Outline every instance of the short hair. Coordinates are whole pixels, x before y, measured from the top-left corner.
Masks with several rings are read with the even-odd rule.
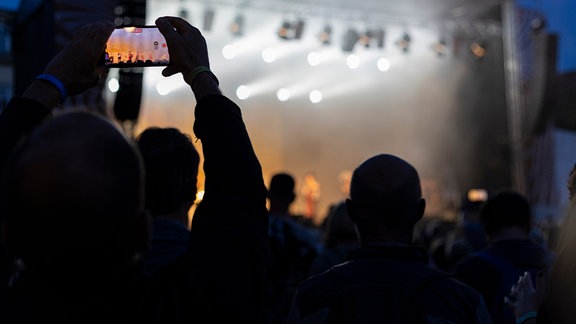
[[[293,176],[287,173],[282,172],[274,174],[271,179],[268,190],[268,195],[269,199],[274,200],[284,200],[289,201],[293,199],[295,195],[295,181]]]
[[[368,159],[353,172],[350,190],[350,199],[353,205],[364,210],[366,215],[373,221],[384,223],[416,223],[422,215],[416,215],[422,198],[419,175],[414,167],[402,159],[393,155],[381,154]]]
[[[37,261],[57,258],[58,262],[77,262],[105,258],[110,261],[114,258],[124,259],[145,247],[142,219],[143,203],[143,170],[140,157],[132,142],[109,120],[88,112],[70,112],[55,117],[38,127],[24,144],[15,151],[6,166],[5,199],[4,206],[7,217],[9,249],[15,256]],[[70,256],[70,251],[76,251],[78,255]]]
[[[487,234],[492,235],[505,228],[517,226],[525,228],[528,232],[530,228],[532,217],[531,207],[528,201],[524,196],[517,192],[512,190],[502,190],[487,200],[481,209],[480,214],[480,220]]]
[[[567,183],[567,187],[569,194],[569,200],[572,200],[576,195],[576,164],[574,164],[569,174],[568,180]]]
[[[152,216],[170,213],[181,207],[183,203],[191,203],[195,200],[197,189],[197,179],[199,160],[199,156],[189,136],[182,133],[176,128],[165,128],[151,127],[142,132],[137,139],[137,144],[141,152],[145,168],[146,179],[145,190],[145,206]]]

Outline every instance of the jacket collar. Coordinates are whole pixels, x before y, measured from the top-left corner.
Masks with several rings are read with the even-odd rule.
[[[428,255],[425,249],[417,246],[397,243],[378,243],[364,246],[351,253],[347,260],[375,258],[385,258],[411,260],[419,261],[426,264],[428,263]]]

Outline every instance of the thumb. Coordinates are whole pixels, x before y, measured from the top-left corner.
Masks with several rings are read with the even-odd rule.
[[[180,72],[179,71],[175,66],[168,66],[162,70],[162,74],[164,77],[168,77],[173,75]]]

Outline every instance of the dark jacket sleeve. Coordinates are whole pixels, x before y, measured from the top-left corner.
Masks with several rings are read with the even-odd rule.
[[[205,184],[205,194],[193,217],[190,239],[189,254],[193,263],[191,270],[193,289],[197,295],[194,311],[199,318],[200,313],[212,319],[232,319],[237,323],[249,322],[254,323],[261,320],[263,296],[268,257],[267,230],[266,188],[263,181],[261,167],[253,149],[238,106],[224,96],[210,96],[201,100],[196,106],[194,132],[201,141],[204,158]]]

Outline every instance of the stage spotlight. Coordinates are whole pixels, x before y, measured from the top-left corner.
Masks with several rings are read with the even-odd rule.
[[[307,57],[307,60],[310,66],[316,66],[320,64],[321,56],[319,53],[315,52],[310,52]]]
[[[445,55],[447,51],[447,45],[444,39],[440,39],[437,43],[433,44],[432,49],[439,57]]]
[[[309,101],[315,104],[318,103],[322,101],[323,97],[322,93],[318,90],[312,90],[309,95]]]
[[[389,70],[390,68],[390,61],[387,59],[383,57],[377,61],[377,66],[380,71],[384,72]]]
[[[358,43],[366,48],[368,48],[370,47],[370,43],[372,39],[373,35],[371,31],[367,30],[359,36]]]
[[[265,48],[262,52],[262,57],[265,62],[268,63],[274,62],[277,58],[277,50],[272,48]]]
[[[108,88],[112,93],[116,93],[119,89],[119,82],[117,78],[111,78],[108,82]]]
[[[356,43],[358,42],[359,36],[358,32],[353,29],[348,29],[345,34],[344,37],[342,47],[342,51],[347,52],[347,53],[352,52]]]
[[[290,39],[291,35],[290,36],[291,30],[291,26],[290,22],[286,21],[284,21],[281,26],[277,33],[278,37],[282,39],[286,40]]]
[[[168,94],[172,91],[172,87],[171,89],[169,82],[167,82],[165,80],[159,81],[156,86],[156,89],[159,95],[164,96]]]
[[[242,15],[238,14],[230,25],[229,28],[230,33],[234,36],[242,36],[244,32],[244,18]]]
[[[318,37],[319,41],[324,45],[330,45],[332,40],[332,29],[330,25],[325,25],[322,31]]]
[[[236,93],[237,97],[241,100],[245,100],[245,99],[249,98],[251,93],[249,88],[247,86],[243,85],[242,85],[237,88]]]
[[[410,35],[408,33],[404,33],[404,34],[401,39],[400,38],[397,42],[398,47],[405,53],[407,53],[409,50],[411,39]]]
[[[282,88],[277,91],[277,97],[279,101],[284,102],[290,99],[291,95],[289,90],[285,88]]]
[[[484,58],[486,54],[486,47],[485,43],[481,42],[474,42],[470,47],[470,49],[475,58],[480,59]]]
[[[214,9],[210,8],[208,8],[204,11],[203,24],[203,30],[208,32],[212,30],[213,22],[215,13]]]
[[[360,64],[360,60],[358,56],[353,54],[349,55],[348,55],[346,60],[347,64],[347,66],[351,69],[356,69],[358,68]]]
[[[237,47],[231,44],[229,44],[223,47],[222,53],[224,57],[224,58],[229,60],[232,59],[238,55],[238,51]]]
[[[374,38],[376,39],[377,47],[377,48],[382,49],[385,47],[385,33],[383,29],[379,29],[374,32]]]

